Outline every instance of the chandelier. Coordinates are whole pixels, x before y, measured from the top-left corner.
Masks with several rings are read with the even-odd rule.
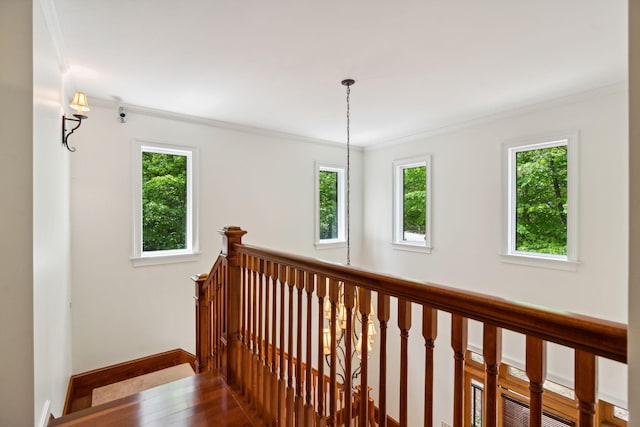
[[[346,372],[346,358],[361,360],[363,344],[367,346],[367,354],[370,354],[376,333],[374,322],[375,314],[372,302],[371,304],[367,324],[363,325],[359,315],[360,311],[359,301],[357,288],[353,287],[353,292],[345,293],[345,282],[338,282],[338,300],[336,304],[335,315],[332,316],[332,309],[330,299],[326,299],[323,307],[326,324],[323,330],[323,351],[327,364],[331,367],[331,330],[335,328],[336,346],[336,360],[342,372],[335,371],[344,385],[347,374],[351,376],[351,384],[355,384],[355,380],[361,374],[361,364],[356,362],[356,368],[351,372]],[[351,86],[356,82],[352,79],[345,79],[340,83],[346,87],[346,146],[347,150],[346,183],[347,196],[346,201],[346,232],[347,254],[347,265],[351,265],[350,250],[350,123],[350,96]],[[351,343],[356,342],[355,347],[350,345],[349,348],[355,348],[348,355],[346,341],[351,339]],[[351,334],[347,333],[347,317],[351,317]],[[346,301],[351,308],[349,312]],[[353,297],[353,301],[345,300]]]

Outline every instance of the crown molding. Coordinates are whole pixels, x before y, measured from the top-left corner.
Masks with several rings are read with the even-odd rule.
[[[281,139],[284,139],[337,148],[346,148],[346,144],[338,142],[303,136],[269,129],[244,125],[196,116],[178,113],[114,101],[92,96],[88,94],[91,99],[91,103],[92,107],[112,108],[116,110],[120,107],[125,107],[129,112],[163,119],[174,120],[187,123],[196,124],[228,130]],[[359,152],[363,151],[363,147],[351,145],[351,150]]]
[[[44,16],[45,23],[51,36],[61,72],[64,73],[69,69],[69,63],[66,56],[66,50],[60,26],[56,8],[53,0],[40,0],[39,3]]]
[[[426,130],[413,134],[370,145],[364,146],[364,151],[374,151],[442,134],[449,133],[475,126],[485,124],[504,119],[545,110],[551,108],[583,102],[609,95],[624,92],[628,92],[628,81],[623,81],[612,84],[581,92],[537,103],[525,105],[520,107],[513,108],[495,113]]]

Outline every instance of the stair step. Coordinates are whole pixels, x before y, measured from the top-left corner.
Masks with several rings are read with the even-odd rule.
[[[203,373],[169,383],[126,397],[70,414],[52,421],[48,426],[170,426],[174,425],[187,426],[204,426],[211,425],[231,427],[253,426],[250,419],[236,399],[232,391],[221,377],[210,373]]]

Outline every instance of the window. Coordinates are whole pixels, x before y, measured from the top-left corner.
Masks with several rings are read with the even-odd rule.
[[[197,252],[197,230],[195,202],[194,196],[196,187],[194,166],[197,152],[191,148],[148,143],[139,141],[134,144],[135,148],[134,155],[135,204],[134,221],[134,264],[141,265],[188,260],[189,256]]]
[[[558,137],[518,144],[507,145],[508,192],[508,221],[507,256],[535,259],[539,265],[553,266],[557,262],[573,262],[577,261],[576,248],[576,156],[576,135],[566,135]]]
[[[497,411],[499,419],[498,424],[504,427],[512,427],[528,425],[529,417],[528,399],[529,391],[529,382],[525,372],[503,362],[498,369],[498,398]],[[466,391],[464,401],[464,425],[479,427],[484,426],[484,386],[486,370],[482,356],[468,350],[465,357],[464,378]],[[544,384],[544,397],[542,423],[543,427],[563,427],[576,425],[576,401],[573,395],[573,390],[548,380]],[[558,390],[562,390],[562,394],[555,393]]]
[[[316,191],[317,208],[316,217],[316,244],[324,247],[343,246],[346,241],[346,211],[345,178],[345,168],[340,166],[335,166],[323,164],[317,164]]]
[[[430,230],[431,210],[430,178],[431,170],[430,156],[394,162],[394,244],[399,248],[413,248],[428,251],[431,247],[431,234]]]

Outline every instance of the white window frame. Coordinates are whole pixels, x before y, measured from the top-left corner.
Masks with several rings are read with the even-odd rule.
[[[315,173],[315,242],[316,249],[325,249],[341,247],[346,247],[346,223],[347,219],[346,210],[346,167],[342,165],[332,164],[320,162],[316,162]],[[334,239],[320,239],[320,171],[336,172],[338,183],[338,204],[337,208],[338,230],[338,237]]]
[[[141,266],[170,263],[195,261],[199,253],[198,225],[199,227],[198,202],[199,152],[197,148],[193,147],[138,140],[134,140],[132,150],[133,204],[133,255],[131,259],[134,266]],[[186,248],[174,250],[144,251],[142,241],[143,237],[142,206],[142,152],[147,152],[187,156],[187,213]]]
[[[511,142],[504,144],[503,178],[504,192],[504,205],[505,218],[502,261],[510,263],[572,271],[577,270],[578,260],[578,136],[577,131],[571,131]],[[524,151],[556,147],[567,146],[567,255],[558,255],[519,251],[515,249],[516,203],[516,153]]]
[[[432,233],[431,229],[432,207],[431,177],[432,169],[431,155],[423,155],[406,159],[397,160],[393,162],[393,243],[394,249],[415,251],[427,253],[431,253],[432,247]],[[403,212],[404,190],[403,186],[404,170],[422,166],[426,166],[426,179],[425,186],[426,190],[425,229],[425,242],[417,242],[405,240],[403,230]]]

